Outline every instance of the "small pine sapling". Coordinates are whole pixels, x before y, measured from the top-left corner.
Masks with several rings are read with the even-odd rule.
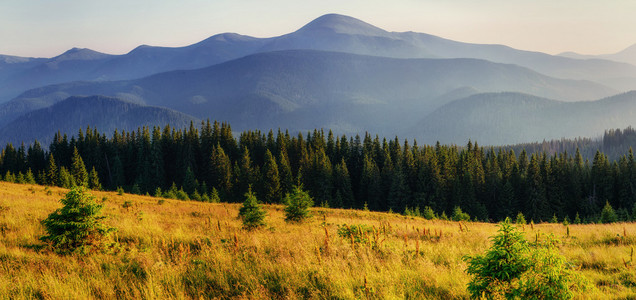
[[[285,211],[286,221],[291,222],[301,222],[306,219],[310,217],[309,207],[313,206],[313,201],[307,192],[302,189],[302,185],[294,185],[292,192],[287,194],[284,200],[285,205],[286,203]]]
[[[266,225],[265,220],[266,213],[262,207],[259,203],[256,197],[252,191],[250,186],[247,193],[245,195],[246,198],[242,206],[239,211],[239,218],[242,220],[244,228],[248,230],[252,230],[260,227]]]
[[[42,223],[45,228],[47,234],[39,238],[49,244],[57,253],[66,254],[75,253],[86,254],[106,249],[108,245],[107,241],[110,233],[116,230],[104,224],[102,219],[106,218],[100,214],[103,205],[97,204],[94,197],[88,193],[84,187],[75,187],[66,194],[65,198],[60,200],[64,206],[49,215]]]

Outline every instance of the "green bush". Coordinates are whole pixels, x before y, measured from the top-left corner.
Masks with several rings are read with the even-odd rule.
[[[62,254],[75,253],[87,254],[88,253],[105,249],[107,245],[106,241],[110,233],[116,230],[101,223],[105,217],[99,214],[103,206],[96,203],[94,197],[88,193],[84,187],[75,187],[66,194],[65,198],[60,200],[64,206],[49,215],[42,223],[47,234],[39,238],[50,245],[57,252]]]
[[[610,204],[606,200],[606,204],[601,212],[601,222],[604,223],[613,223],[618,221],[618,218],[616,213]]]
[[[185,201],[190,200],[190,199],[187,193],[182,189],[182,188],[178,190],[175,195],[176,199],[180,200],[184,200]]]
[[[428,220],[431,220],[436,218],[436,215],[434,211],[430,206],[426,206],[422,214],[423,217]]]
[[[573,295],[571,289],[585,289],[587,284],[582,277],[569,270],[565,258],[559,254],[556,248],[558,241],[551,239],[544,243],[537,242],[532,248],[521,233],[507,219],[499,225],[498,234],[492,237],[493,244],[486,254],[472,257],[468,256],[463,258],[468,264],[466,272],[473,276],[468,285],[468,290],[473,298],[502,299],[570,299]]]
[[[306,219],[310,217],[309,208],[313,205],[313,201],[307,192],[302,189],[302,185],[297,185],[293,187],[293,191],[285,196],[284,203],[286,204],[285,211],[286,221],[291,222],[301,222]]]
[[[463,212],[460,207],[456,206],[453,211],[451,218],[452,221],[470,221],[470,217],[469,214]]]
[[[250,186],[247,193],[245,195],[246,198],[242,206],[239,211],[239,218],[242,220],[244,228],[251,230],[266,225],[264,220],[266,213],[258,202],[257,198],[252,191]]]
[[[159,197],[160,199],[163,195],[162,191],[160,187],[157,187],[155,190],[154,197]]]
[[[209,198],[209,202],[216,203],[217,203],[221,202],[219,194],[216,188],[213,187],[212,191]]]
[[[369,242],[369,233],[373,232],[373,228],[367,225],[362,224],[358,225],[348,225],[344,224],[342,225],[338,225],[337,233],[339,237],[349,240],[354,243],[365,243]]]
[[[525,217],[522,212],[519,212],[516,217],[515,222],[517,224],[522,225],[526,225],[527,223]]]

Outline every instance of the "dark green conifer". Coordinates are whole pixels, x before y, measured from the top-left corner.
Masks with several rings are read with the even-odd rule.
[[[81,157],[78,152],[77,148],[74,148],[72,159],[71,174],[73,178],[76,185],[81,186],[88,187],[89,180],[88,173]]]
[[[89,174],[89,188],[93,190],[101,190],[102,188],[97,171],[96,170],[94,166]]]
[[[251,230],[267,225],[264,220],[266,215],[266,213],[258,201],[251,189],[251,187],[248,187],[248,191],[245,195],[245,199],[242,206],[239,210],[239,218],[242,220],[244,228]]]
[[[263,178],[263,188],[265,200],[268,203],[280,203],[281,199],[280,186],[280,181],[279,177],[278,166],[272,154],[268,148],[265,154],[265,162],[263,166],[262,172]]]
[[[97,251],[103,250],[106,245],[105,241],[109,234],[115,230],[102,223],[105,217],[101,215],[101,210],[103,206],[96,203],[93,196],[87,193],[84,187],[75,187],[66,194],[65,198],[60,200],[64,206],[51,214],[42,222],[45,228],[47,234],[41,237],[40,239],[52,246],[55,251],[65,254],[74,252],[85,254]]]
[[[48,165],[46,173],[47,185],[57,185],[58,183],[58,169],[54,158],[52,154],[49,154]]]
[[[313,204],[313,200],[306,191],[303,190],[302,185],[297,185],[293,188],[292,192],[287,194],[284,201],[286,205],[285,210],[286,221],[291,222],[301,222],[310,217],[309,209]]]

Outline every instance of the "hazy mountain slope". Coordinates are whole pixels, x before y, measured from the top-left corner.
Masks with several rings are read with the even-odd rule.
[[[343,52],[356,54],[380,56],[398,58],[430,58],[437,57],[426,50],[403,39],[398,35],[384,30],[354,18],[336,14],[327,14],[316,19],[294,32],[279,37],[273,38],[261,48],[258,52],[266,52],[283,50],[304,49]]]
[[[4,124],[35,107],[41,108],[72,95],[101,95],[115,96],[151,105],[168,107],[197,117],[230,121],[235,129],[268,128],[288,128],[292,130],[304,130],[323,127],[346,133],[369,130],[391,135],[411,126],[425,114],[450,101],[477,92],[514,91],[570,100],[592,99],[612,94],[613,90],[590,82],[554,79],[521,67],[471,59],[396,59],[328,52],[299,50],[256,54],[229,62],[198,70],[170,72],[130,81],[90,83],[84,82],[56,85],[29,91],[0,107],[0,124]]]
[[[141,46],[124,55],[110,55],[101,53],[88,49],[73,48],[59,56],[49,59],[31,59],[33,63],[24,63],[16,64],[17,70],[5,70],[0,56],[0,102],[4,102],[18,95],[25,90],[47,85],[80,80],[84,81],[134,79],[162,72],[180,69],[194,69],[208,66],[244,56],[253,53],[268,40],[228,33],[213,36],[203,41],[189,46],[173,48],[163,47]]]
[[[559,56],[555,56],[539,52],[525,51],[516,49],[503,45],[472,44],[453,41],[426,34],[409,32],[407,33],[395,33],[405,40],[410,40],[413,44],[426,49],[430,53],[439,57],[455,58],[459,57],[483,59],[495,62],[514,64],[532,69],[543,74],[559,78],[578,79],[595,81],[620,90],[636,89],[636,66],[624,63],[600,59],[576,59]]]
[[[470,58],[483,59],[495,62],[514,64],[532,69],[541,73],[558,78],[589,80],[596,81],[620,90],[636,89],[636,66],[617,62],[598,59],[592,60],[579,60],[537,52],[525,51],[502,45],[474,44],[454,41],[423,33],[407,32],[402,33],[386,31],[364,22],[351,17],[334,14],[329,14],[320,17],[295,32],[271,39],[260,51],[298,49],[309,49],[373,55],[398,58]]]
[[[142,126],[164,126],[168,124],[176,128],[188,127],[191,121],[198,121],[196,118],[173,110],[156,107],[144,106],[124,101],[120,99],[100,96],[91,96],[89,97],[71,97],[52,106],[27,113],[4,127],[0,128],[0,144],[11,143],[18,146],[21,142],[30,143],[36,139],[46,145],[51,141],[55,133],[59,131],[71,135],[76,134],[79,129],[88,127],[96,128],[101,132],[112,133],[115,129],[122,130],[134,130]]]
[[[623,50],[616,53],[611,54],[593,55],[586,55],[580,54],[573,52],[568,52],[560,53],[559,56],[577,59],[603,59],[627,63],[634,65],[636,65],[636,44],[635,44]]]
[[[254,52],[270,39],[262,39],[231,33],[225,33],[213,36],[198,43],[189,46],[172,48],[166,47],[139,46],[127,54],[115,58],[95,70],[91,75],[112,80],[123,79],[134,79],[157,73],[175,70],[195,69],[209,66],[245,56]]]
[[[32,61],[23,62],[16,65],[17,70],[6,71],[0,69],[0,102],[5,102],[12,97],[14,97],[25,90],[47,85],[80,80],[96,80],[100,78],[87,75],[93,70],[115,56],[97,52],[89,49],[74,48],[56,57],[48,59],[36,59]]]
[[[47,59],[23,57],[0,55],[0,103],[5,102],[12,96],[14,97],[24,90],[22,87],[16,86],[10,86],[6,85],[7,81],[21,73],[47,60]]]
[[[160,72],[200,68],[228,61],[252,54],[280,50],[309,49],[398,58],[474,58],[519,65],[553,77],[596,81],[621,91],[636,88],[636,66],[605,60],[580,60],[534,52],[517,50],[503,45],[486,45],[457,42],[422,33],[407,32],[403,33],[389,32],[351,17],[329,13],[318,18],[292,33],[272,38],[256,38],[229,33],[216,35],[193,45],[173,48],[163,47],[140,46],[125,55],[105,55],[86,49],[72,49],[62,55],[23,69],[19,74],[3,72],[0,62],[0,102],[6,101],[27,89],[49,84],[80,80],[115,80],[139,78]]]
[[[571,103],[556,101],[524,94],[512,93],[492,93],[475,95],[449,103],[424,118],[409,134],[422,142],[463,143],[468,139],[477,140],[480,144],[499,145],[554,139],[601,135],[607,128],[623,128],[636,125],[636,91],[590,102],[575,102]]]
[[[625,62],[635,65],[636,65],[636,44],[633,45],[617,53],[608,55],[603,55],[602,58],[618,61]]]

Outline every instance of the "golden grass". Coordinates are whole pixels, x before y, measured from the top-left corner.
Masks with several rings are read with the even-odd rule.
[[[82,299],[87,298],[182,299],[198,298],[267,299],[460,299],[469,297],[465,287],[470,279],[464,271],[466,266],[462,256],[480,254],[490,247],[489,237],[497,233],[495,224],[477,223],[460,223],[436,220],[432,221],[393,214],[337,209],[313,209],[314,218],[304,224],[289,224],[284,221],[283,206],[267,205],[267,228],[249,232],[243,230],[237,217],[239,205],[190,202],[131,195],[118,195],[113,192],[92,192],[98,201],[105,199],[104,214],[108,217],[107,222],[118,229],[116,237],[120,245],[118,253],[87,256],[60,256],[47,250],[37,238],[44,233],[40,221],[61,206],[59,200],[66,193],[64,189],[31,185],[21,185],[1,182],[0,187],[0,298]],[[528,240],[534,241],[537,233],[552,234],[562,241],[560,251],[596,288],[576,298],[636,298],[636,274],[631,250],[636,242],[636,224],[620,224],[608,225],[569,225],[570,237],[562,224],[541,224],[523,227]],[[367,225],[375,231],[367,234],[369,243],[351,244],[351,238],[337,236],[338,225]],[[126,201],[133,204],[125,208]]]

